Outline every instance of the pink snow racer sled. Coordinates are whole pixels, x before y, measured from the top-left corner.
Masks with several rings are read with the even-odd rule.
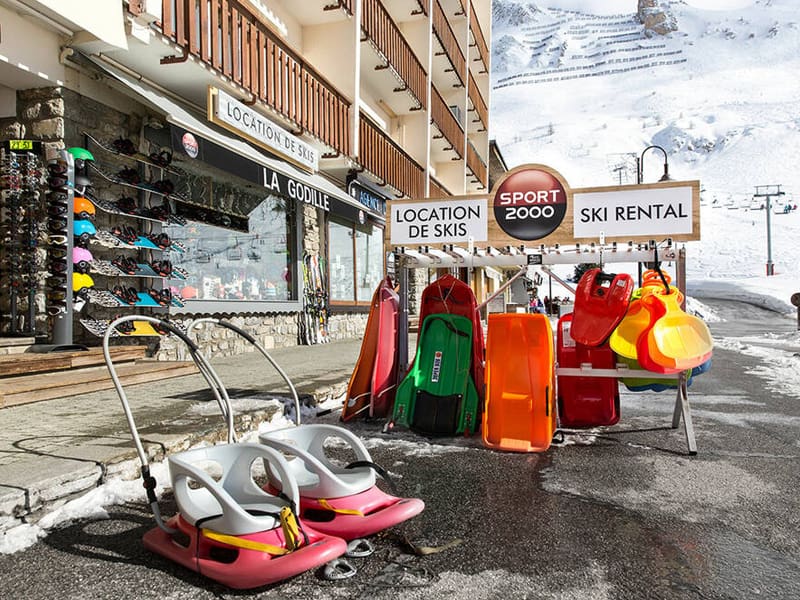
[[[347,552],[347,543],[341,538],[321,533],[307,526],[298,518],[300,493],[290,467],[280,452],[260,444],[235,443],[231,402],[226,390],[211,366],[185,332],[170,322],[143,315],[130,315],[115,320],[109,326],[103,341],[104,356],[110,375],[121,401],[141,463],[142,478],[157,526],[143,535],[146,548],[231,588],[246,589],[272,584],[328,563]],[[155,491],[156,481],[151,475],[147,456],[131,413],[130,407],[110,356],[109,345],[110,334],[121,324],[135,320],[148,322],[180,338],[187,346],[200,372],[209,384],[227,423],[228,435],[227,443],[175,453],[168,457],[171,482],[179,513],[166,521],[162,519]],[[260,459],[281,482],[281,494],[273,494],[259,486],[253,479],[252,466]],[[206,469],[210,463],[223,472],[220,478],[212,477]]]
[[[290,470],[298,485],[300,496],[300,518],[318,531],[348,540],[369,536],[414,517],[424,509],[424,501],[414,498],[402,498],[384,492],[376,486],[375,472],[392,485],[385,472],[373,462],[367,449],[358,437],[344,428],[325,424],[308,424],[264,433],[259,436],[260,443],[283,453],[288,459]],[[334,440],[333,447],[340,448],[343,444],[357,459],[343,467],[335,463],[325,452],[326,440]],[[270,488],[280,488],[282,479],[267,469],[271,479]]]

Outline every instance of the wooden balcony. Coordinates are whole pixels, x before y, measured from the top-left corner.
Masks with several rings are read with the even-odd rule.
[[[351,150],[348,128],[350,109],[350,102],[331,84],[277,37],[270,29],[263,17],[251,11],[249,2],[233,0],[162,0],[162,33],[184,51],[185,56],[193,56],[250,92],[254,99],[267,105],[297,127],[341,154],[349,155]],[[344,6],[351,4],[352,0],[342,0]],[[172,60],[185,60],[181,57]],[[165,58],[162,63],[171,61]]]
[[[433,86],[431,98],[431,116],[433,123],[443,137],[448,143],[450,147],[445,150],[454,152],[459,159],[463,156],[464,136],[465,136],[463,128],[435,86]]]
[[[439,41],[450,63],[455,74],[463,87],[466,80],[466,60],[456,37],[438,0],[434,0],[432,22],[434,34]]]
[[[362,30],[367,39],[386,62],[386,67],[393,69],[402,84],[396,91],[408,91],[414,98],[422,110],[427,108],[426,94],[427,76],[426,72],[390,15],[379,0],[364,0],[362,7]]]
[[[359,122],[360,148],[360,162],[364,168],[383,180],[383,184],[387,184],[398,190],[406,196],[413,198],[421,197],[424,192],[424,169],[406,153],[382,131],[362,112]]]
[[[473,6],[470,1],[470,23],[469,27],[472,39],[478,51],[479,59],[482,63],[482,69],[478,72],[483,73],[488,72],[489,66],[489,52],[488,45],[482,31]]]
[[[471,122],[477,124],[477,131],[486,131],[488,122],[488,109],[471,71],[469,75],[468,97],[473,107],[475,115],[471,118]]]
[[[450,191],[443,185],[431,176],[429,186],[429,193],[428,197],[433,198],[444,198],[452,195]]]
[[[479,189],[486,189],[488,182],[488,173],[487,166],[474,147],[471,142],[468,141],[467,146],[467,167],[473,174],[476,180],[474,183],[479,183]]]

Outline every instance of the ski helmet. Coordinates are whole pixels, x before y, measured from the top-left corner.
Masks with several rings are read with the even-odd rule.
[[[72,248],[72,260],[74,265],[82,261],[89,262],[93,262],[93,255],[88,249],[77,247]]]
[[[67,152],[72,155],[74,160],[85,160],[94,161],[93,155],[87,150],[83,148],[79,147],[72,147],[68,149],[67,148]]]
[[[74,179],[75,186],[82,191],[86,188],[91,186],[91,180],[85,175],[80,173],[76,173]]]
[[[73,234],[75,237],[88,236],[90,237],[96,235],[96,229],[92,223],[88,220],[79,219],[73,222]]]
[[[94,282],[91,276],[87,274],[73,273],[72,286],[73,292],[77,292],[94,287]]]
[[[76,217],[83,220],[90,219],[90,220],[96,215],[96,209],[93,203],[85,197],[79,196],[75,196],[73,204],[73,211]]]
[[[184,286],[180,291],[180,296],[184,299],[192,299],[197,298],[198,294],[198,290],[193,286]]]

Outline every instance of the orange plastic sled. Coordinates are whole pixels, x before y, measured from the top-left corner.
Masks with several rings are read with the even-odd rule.
[[[494,449],[517,452],[543,452],[549,448],[556,426],[554,353],[553,332],[548,318],[541,314],[489,314],[486,354],[486,395],[482,434],[484,445]]]
[[[350,379],[341,418],[345,422],[357,417],[382,417],[391,412],[396,388],[397,372],[396,350],[397,336],[398,297],[393,288],[390,277],[386,277],[373,294],[370,311],[358,360]]]
[[[712,336],[706,324],[696,316],[685,313],[679,306],[677,295],[658,290],[642,298],[642,302],[651,314],[651,326],[640,337],[637,343],[637,355],[640,364],[650,371],[662,373],[673,373],[694,368],[706,362],[711,358],[713,347]]]

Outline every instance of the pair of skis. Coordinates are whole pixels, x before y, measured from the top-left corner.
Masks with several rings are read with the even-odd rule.
[[[302,343],[309,345],[329,342],[328,321],[328,292],[319,255],[306,253],[303,258],[304,305],[300,325],[300,335]]]

